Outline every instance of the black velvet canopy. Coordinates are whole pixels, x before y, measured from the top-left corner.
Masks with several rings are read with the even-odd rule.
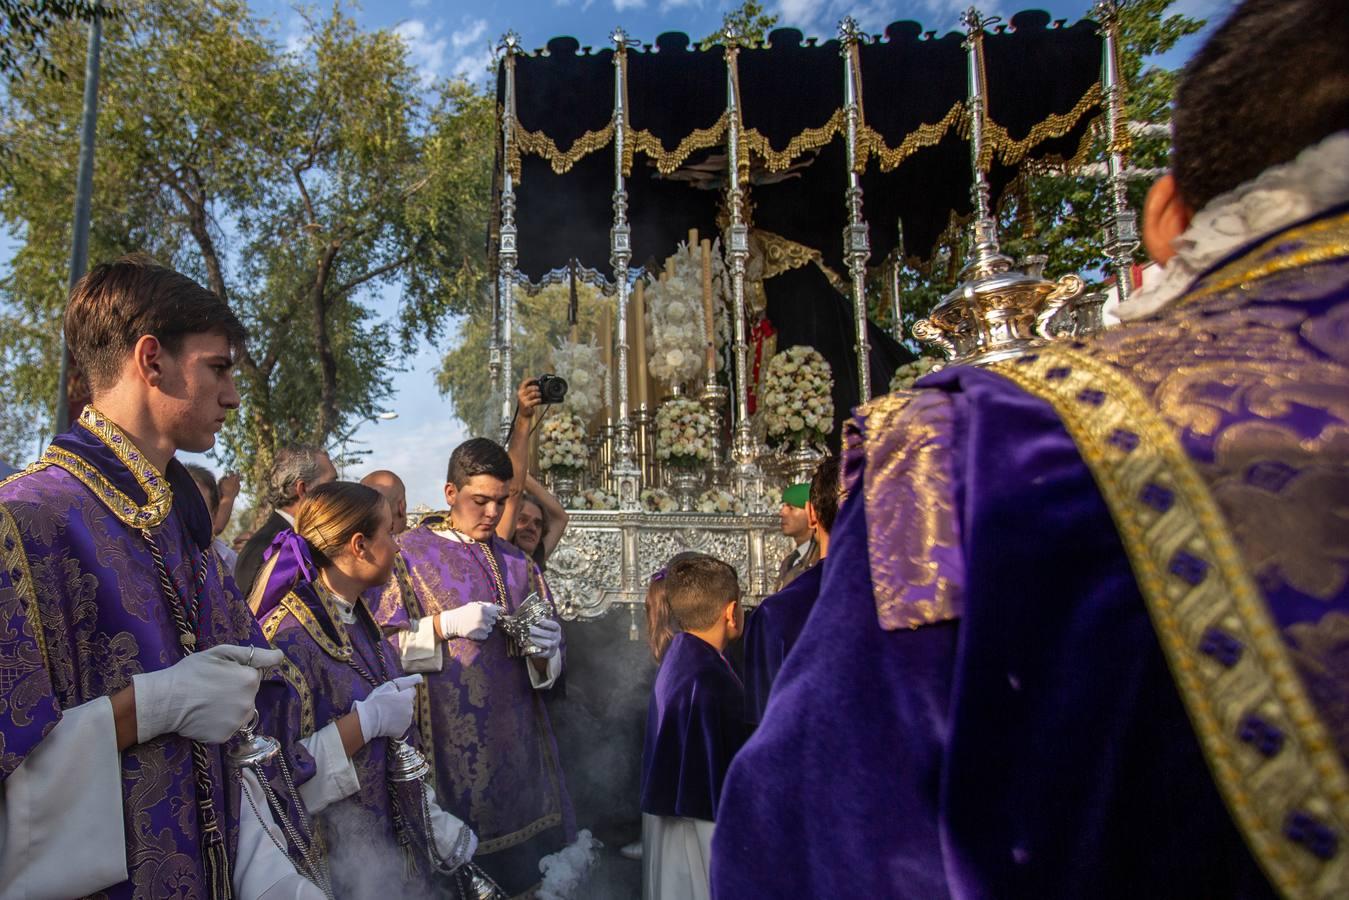
[[[898,250],[911,259],[927,259],[956,224],[971,214],[965,36],[927,34],[914,22],[898,22],[859,46],[862,98],[859,163],[873,267]],[[615,162],[613,137],[614,50],[582,48],[573,38],[558,37],[540,52],[516,57],[516,150],[508,160],[498,153],[498,173],[508,166],[516,176],[519,270],[532,281],[575,260],[608,272]],[[805,39],[796,29],[778,29],[763,48],[742,49],[737,56],[743,135],[750,159],[749,224],[820,251],[826,265],[844,276],[847,171],[844,66],[838,40]],[[709,236],[717,232],[726,169],[727,67],[723,48],[696,49],[684,34],[668,33],[626,54],[627,157],[625,167],[634,266],[666,258],[692,227]],[[1101,36],[1091,20],[1069,26],[1040,11],[1026,11],[985,33],[988,172],[995,203],[1028,164],[1079,159],[1100,106]],[[829,357],[839,383],[836,405],[842,415],[856,399],[853,325],[848,301],[812,267],[768,281],[769,314],[780,332],[779,346],[808,343]],[[873,329],[873,383],[882,391],[894,367],[911,355],[878,329]],[[504,101],[504,63],[498,80],[498,98]]]

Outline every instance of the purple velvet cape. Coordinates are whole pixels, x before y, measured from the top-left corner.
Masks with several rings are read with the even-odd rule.
[[[335,608],[315,584],[317,573],[306,541],[288,529],[275,536],[259,578],[267,579],[261,588],[255,588],[256,615],[266,637],[287,656],[286,674],[298,688],[286,695],[286,702],[260,709],[263,732],[279,739],[294,769],[294,783],[302,784],[314,775],[313,761],[299,742],[350,712],[354,702],[366,698],[374,688],[347,660],[352,659],[377,680],[383,671],[390,680],[403,675],[395,650],[384,639],[363,601],[354,608],[357,621],[349,626],[338,619]],[[375,888],[430,896],[435,882],[422,850],[425,839],[418,786],[410,783],[392,784],[386,778],[391,750],[389,738],[378,738],[368,742],[351,758],[361,784],[356,793],[327,807],[315,817],[333,878],[334,890],[340,896],[369,896]],[[408,825],[404,832],[413,843],[412,856],[418,863],[415,872],[407,873],[394,823],[396,814]],[[267,772],[281,797],[286,797],[273,772]],[[418,744],[414,729],[408,740]]]
[[[441,807],[469,823],[481,840],[475,859],[511,894],[521,893],[539,881],[538,860],[575,839],[574,815],[564,781],[551,725],[541,695],[532,686],[526,668],[527,660],[509,656],[506,634],[495,628],[485,641],[456,638],[441,645],[442,671],[426,673],[431,738],[435,748],[435,787]],[[396,569],[397,578],[370,603],[377,620],[388,630],[407,629],[409,620],[478,601],[493,602],[495,595],[480,548],[442,537],[423,524],[400,536],[403,562]],[[552,602],[536,566],[516,547],[493,536],[491,544],[507,584],[508,610],[518,609],[530,592],[541,591]]]
[[[62,710],[113,694],[131,684],[132,675],[166,668],[182,658],[178,634],[139,524],[160,520],[150,527],[180,593],[193,589],[197,561],[210,549],[211,519],[194,482],[181,463],[172,459],[162,477],[147,465],[123,432],[90,410],[69,431],[57,437],[41,461],[0,486],[0,547],[5,563],[0,579],[0,777],[8,777],[60,719]],[[129,879],[101,893],[108,897],[206,897],[201,834],[190,741],[168,733],[121,753]],[[268,646],[228,574],[211,553],[197,634],[199,650],[223,643]],[[225,767],[221,746],[208,747],[214,802],[233,862],[241,798]],[[264,681],[259,700],[286,689],[280,681]]]
[[[781,590],[763,600],[748,618],[744,638],[744,684],[746,717],[751,726],[757,726],[762,719],[768,703],[772,685],[788,654],[795,644],[818,597],[826,558],[802,573]]]
[[[744,719],[744,688],[725,657],[704,640],[687,633],[676,634],[666,651],[655,680],[649,704],[643,754],[641,811],[650,815],[687,817],[716,822],[718,803],[728,767],[748,734]]]
[[[730,768],[714,841],[711,880],[714,897],[834,896],[901,897],[1249,897],[1272,893],[1219,796],[1172,679],[1111,516],[1083,459],[1050,406],[989,371],[955,368],[928,377],[905,413],[886,421],[884,398],[852,424],[844,466],[849,495],[839,514],[821,595],[801,637],[811,648],[786,660],[765,720]],[[1309,235],[1296,227],[1226,261],[1191,288],[1190,299],[1153,321],[1114,330],[1084,347],[1134,379],[1159,407],[1219,504],[1341,757],[1349,754],[1349,594],[1342,512],[1349,476],[1343,433],[1349,425],[1349,219],[1342,208],[1307,226],[1332,228]],[[1289,824],[1286,853],[1312,853],[1309,836],[1327,837],[1314,852],[1344,852],[1345,838]],[[879,478],[882,462],[914,449],[908,484]],[[1255,727],[1241,736],[1259,753],[1278,753],[1280,734]],[[1222,665],[1245,650],[1219,634],[1203,651]],[[1314,240],[1324,253],[1315,264],[1278,266]],[[1141,500],[1164,505],[1161,491]]]

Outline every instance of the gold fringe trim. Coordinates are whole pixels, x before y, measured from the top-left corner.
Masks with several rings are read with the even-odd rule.
[[[679,168],[692,153],[715,146],[723,139],[728,127],[730,113],[724,112],[710,127],[697,129],[685,136],[672,151],[667,152],[659,139],[648,130],[630,130],[625,127],[625,149],[624,172],[630,175],[635,154],[641,152],[653,160],[658,171],[663,175],[669,175]]]
[[[766,136],[756,129],[747,129],[744,133],[744,144],[749,151],[761,157],[769,171],[781,172],[786,170],[804,153],[826,145],[837,135],[844,133],[846,126],[846,117],[844,109],[837,109],[822,126],[806,129],[793,137],[783,151],[774,150]]]
[[[521,158],[526,154],[537,156],[549,161],[555,174],[566,174],[582,158],[609,145],[613,139],[614,127],[612,121],[601,129],[588,131],[582,135],[565,151],[561,150],[553,139],[541,132],[528,131],[516,120],[509,163],[513,177],[518,180],[520,176]]]
[[[1103,95],[1101,83],[1097,82],[1090,87],[1067,113],[1051,115],[1032,127],[1025,138],[1018,140],[1011,138],[1005,127],[990,119],[985,123],[986,145],[990,152],[996,152],[1000,163],[1014,165],[1022,161],[1033,148],[1044,141],[1062,137],[1075,128],[1083,117],[1094,107],[1100,107]],[[987,164],[981,161],[981,167],[987,170]]]
[[[863,124],[859,127],[858,138],[857,171],[863,172],[871,156],[875,154],[882,172],[890,172],[920,149],[938,144],[953,127],[958,126],[966,117],[964,101],[956,101],[948,112],[935,123],[923,123],[903,138],[897,147],[892,148],[887,145],[883,136],[870,126]]]

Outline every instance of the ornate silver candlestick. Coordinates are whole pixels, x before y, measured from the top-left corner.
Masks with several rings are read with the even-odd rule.
[[[986,86],[984,82],[983,40],[985,26],[998,21],[997,17],[984,17],[972,6],[961,18],[965,26],[969,90],[971,154],[975,216],[972,226],[973,257],[961,272],[963,282],[936,306],[928,318],[915,323],[911,332],[916,339],[937,346],[948,358],[961,363],[984,364],[1019,355],[1042,340],[1049,340],[1048,323],[1055,313],[1080,294],[1084,284],[1078,276],[1069,274],[1052,283],[1036,274],[1014,270],[1013,261],[1000,251],[987,178],[984,139],[987,111]]]

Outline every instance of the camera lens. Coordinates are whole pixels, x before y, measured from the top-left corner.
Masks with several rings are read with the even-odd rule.
[[[539,376],[537,380],[542,402],[549,404],[561,403],[565,398],[568,388],[566,380],[558,376],[550,374],[544,374]]]

